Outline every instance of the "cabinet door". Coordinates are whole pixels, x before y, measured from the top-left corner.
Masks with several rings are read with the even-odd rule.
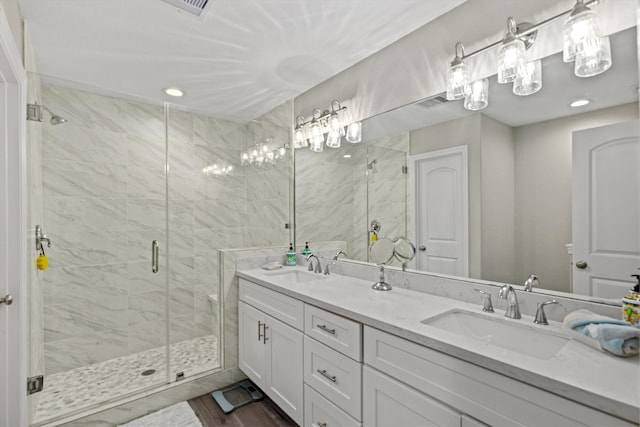
[[[303,334],[295,329],[267,315],[267,362],[266,379],[267,387],[265,391],[270,398],[294,420],[301,426],[303,422]]]
[[[266,385],[266,347],[263,337],[265,321],[266,315],[252,307],[240,301],[238,305],[239,329],[239,367],[259,388],[264,389]]]
[[[365,365],[363,380],[363,425],[372,427],[423,426],[460,426],[462,421],[459,413],[427,396]]]

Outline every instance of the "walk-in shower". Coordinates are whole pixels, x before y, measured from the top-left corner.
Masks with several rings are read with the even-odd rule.
[[[31,75],[31,99],[38,100],[27,108],[30,151],[30,222],[43,225],[53,245],[46,251],[49,261],[47,270],[31,270],[30,308],[31,332],[30,376],[44,375],[44,390],[30,396],[32,426],[51,423],[174,383],[221,370],[221,307],[217,249],[229,244],[216,238],[214,219],[223,214],[214,208],[228,203],[210,203],[205,196],[210,186],[225,185],[200,173],[208,157],[226,150],[221,141],[233,141],[234,134],[216,135],[218,129],[236,129],[228,124],[181,110],[176,106],[148,100],[141,102],[122,95],[106,96],[98,93],[38,84],[38,75]],[[151,271],[152,241],[158,241],[157,272]],[[231,159],[240,159],[239,152],[228,154]]]

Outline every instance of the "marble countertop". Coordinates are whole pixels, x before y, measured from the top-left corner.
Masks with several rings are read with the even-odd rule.
[[[544,360],[464,338],[460,335],[421,323],[421,321],[455,309],[465,310],[481,313],[481,305],[469,303],[400,288],[385,292],[378,292],[371,289],[372,282],[347,276],[333,274],[329,276],[317,275],[319,279],[298,283],[279,270],[248,269],[237,271],[238,276],[316,306],[455,357],[621,418],[638,422],[640,411],[640,388],[637,383],[640,376],[640,362],[638,357],[620,358],[590,347],[572,339],[550,359]],[[565,335],[561,322],[552,322],[547,326],[533,324],[533,317],[524,315],[519,320],[507,319],[527,327],[544,329],[558,335]],[[485,315],[503,318],[504,310],[496,309],[495,313]],[[302,267],[283,267],[288,270],[307,271]]]

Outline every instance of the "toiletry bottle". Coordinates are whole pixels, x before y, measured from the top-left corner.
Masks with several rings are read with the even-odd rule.
[[[640,274],[630,275],[636,278],[637,283],[632,288],[629,292],[622,300],[622,319],[627,322],[632,326],[640,328]]]
[[[309,242],[305,242],[305,247],[302,252],[302,253],[304,256],[308,256],[312,253],[309,247]]]
[[[287,266],[295,266],[297,262],[297,257],[292,243],[290,243],[290,246],[288,252],[287,251],[286,262]]]

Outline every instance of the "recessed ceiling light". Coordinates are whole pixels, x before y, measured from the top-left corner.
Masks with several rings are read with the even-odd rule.
[[[164,92],[168,95],[176,97],[180,97],[184,95],[184,92],[177,88],[172,87],[168,88],[166,88],[165,87]]]
[[[348,158],[346,159],[353,157],[349,154],[345,154],[344,156],[343,154],[343,158]]]
[[[584,106],[590,103],[591,101],[588,99],[579,99],[569,103],[570,107],[579,107]]]

